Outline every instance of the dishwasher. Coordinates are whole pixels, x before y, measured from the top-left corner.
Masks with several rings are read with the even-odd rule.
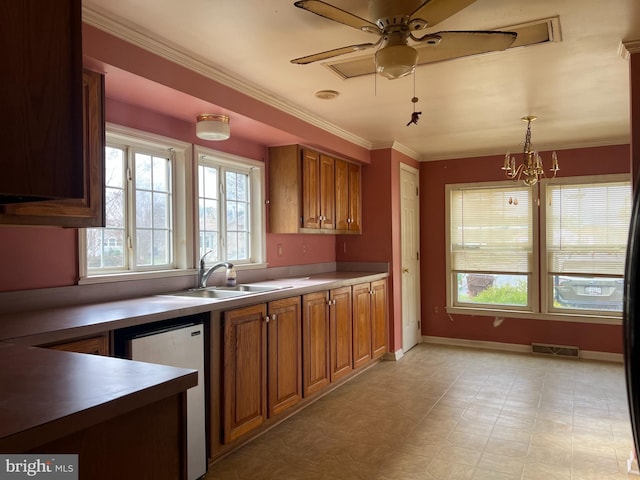
[[[194,315],[169,321],[165,321],[117,330],[114,334],[114,346],[116,356],[133,360],[176,367],[198,370],[198,385],[187,390],[187,480],[196,480],[205,475],[207,467],[205,419],[205,348],[204,321],[209,315]]]

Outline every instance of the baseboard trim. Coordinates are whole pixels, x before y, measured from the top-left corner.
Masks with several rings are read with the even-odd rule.
[[[481,349],[506,351],[522,353],[531,353],[531,347],[527,345],[485,341],[462,339],[446,337],[428,336],[422,336],[422,343],[438,344],[454,346],[467,347]]]
[[[509,343],[473,340],[433,336],[422,336],[422,342],[425,343],[464,347],[492,350],[532,354],[530,345],[515,344]],[[580,350],[580,359],[612,362],[619,363],[623,363],[624,359],[622,354],[607,352]]]
[[[624,362],[624,358],[623,354],[618,353],[604,352],[594,351],[580,350],[580,358],[590,360],[605,361],[609,362],[622,363]]]
[[[401,359],[404,355],[403,349],[399,349],[394,352],[386,352],[383,357],[383,360],[393,361],[397,361]]]

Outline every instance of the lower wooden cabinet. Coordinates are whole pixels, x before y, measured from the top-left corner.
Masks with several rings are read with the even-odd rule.
[[[43,345],[44,347],[63,351],[92,354],[96,355],[109,356],[109,338],[107,334],[104,334],[91,337],[68,341],[61,343]]]
[[[223,441],[227,444],[263,424],[268,417],[275,416],[299,402],[302,398],[301,335],[301,315],[300,296],[228,311],[224,313],[223,419]]]
[[[353,370],[352,331],[352,292],[350,286],[334,289],[329,292],[330,298],[329,316],[330,328],[330,378],[332,382],[337,380],[349,374]]]
[[[228,443],[259,426],[266,420],[267,413],[266,396],[267,348],[266,339],[266,304],[262,304],[224,312],[224,341],[223,348],[224,356],[223,379],[223,415],[224,443]]]
[[[302,297],[303,309],[303,391],[305,398],[321,390],[329,384],[330,380],[330,326],[328,309],[329,305],[328,292],[324,291],[307,294]]]
[[[302,398],[302,370],[301,339],[301,310],[300,297],[293,297],[268,303],[267,331],[268,353],[268,374],[267,385],[269,404],[268,412],[270,417],[276,415],[298,403]]]
[[[372,358],[377,359],[386,353],[388,349],[388,330],[387,297],[387,283],[385,279],[371,282],[372,297],[371,295],[371,324]]]
[[[220,403],[212,402],[213,458],[239,445],[260,427],[267,428],[273,419],[295,410],[294,407],[326,389],[331,383],[345,379],[356,370],[387,352],[387,284],[385,279],[377,281],[321,291],[227,311],[222,314],[222,323],[212,329],[212,334],[222,338],[220,345],[212,338],[212,354],[221,351],[220,364],[213,364],[220,374],[212,376],[222,388]]]
[[[376,358],[382,356],[387,350],[387,317],[386,280],[379,280],[375,282],[353,285],[353,367],[357,368]]]
[[[371,288],[370,283],[353,285],[353,316],[352,320],[353,330],[353,369],[358,368],[366,364],[372,359],[371,342]]]

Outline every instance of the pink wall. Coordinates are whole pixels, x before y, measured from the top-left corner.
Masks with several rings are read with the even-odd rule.
[[[418,162],[392,149],[380,149],[371,152],[371,164],[362,166],[362,194],[363,210],[362,227],[363,235],[359,236],[342,235],[336,238],[336,261],[387,262],[390,266],[390,276],[388,280],[389,298],[389,327],[390,351],[396,351],[402,348],[401,281],[395,281],[401,278],[400,243],[400,208],[399,175],[400,163],[405,163],[418,168]]]
[[[1,226],[0,231],[0,272],[0,292],[75,285],[78,278],[77,230],[52,227],[13,227]],[[335,235],[283,235],[267,234],[267,260],[270,267],[335,262]],[[106,121],[196,144],[201,143],[195,136],[193,124],[114,100],[108,99],[106,103]],[[257,160],[263,161],[267,155],[267,148],[250,140],[235,136],[226,141],[215,144],[215,149]]]
[[[0,291],[15,291],[27,289],[54,287],[72,285],[76,283],[78,274],[77,261],[77,230],[52,227],[22,227],[0,226],[0,287]]]
[[[446,273],[445,258],[446,251],[445,236],[445,184],[502,180],[502,155],[454,160],[426,162],[421,164],[421,241],[422,331],[424,335],[520,344],[528,344],[535,342],[565,345],[575,345],[583,349],[618,353],[622,352],[622,327],[566,322],[508,318],[497,328],[493,327],[493,317],[485,317],[462,315],[453,315],[450,319],[445,312],[446,299],[445,292]],[[612,173],[628,173],[630,168],[630,145],[620,145],[558,151],[560,166],[559,176],[592,175]],[[550,158],[550,152],[542,152],[543,160]]]

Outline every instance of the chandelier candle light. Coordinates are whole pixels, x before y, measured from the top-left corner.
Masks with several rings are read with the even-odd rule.
[[[505,156],[504,163],[502,167],[507,178],[517,181],[524,175],[523,181],[526,185],[531,186],[535,185],[541,178],[546,176],[544,170],[542,160],[538,152],[534,150],[531,141],[531,122],[535,121],[537,117],[533,116],[526,116],[521,119],[527,123],[527,128],[523,152],[523,162],[516,167],[516,159],[507,152]],[[557,155],[555,151],[552,152],[552,165],[549,171],[553,174],[551,178],[555,177],[559,168]]]

